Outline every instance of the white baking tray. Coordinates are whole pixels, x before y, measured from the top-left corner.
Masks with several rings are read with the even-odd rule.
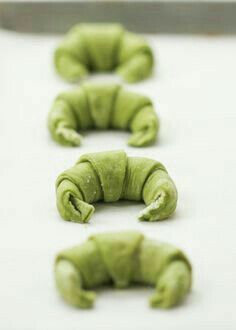
[[[1,171],[0,208],[0,254],[1,264],[0,297],[0,330],[95,330],[144,330],[190,330],[236,330],[235,302],[236,298],[236,264],[235,222],[236,206],[235,200],[236,170],[235,144],[236,136],[235,86],[236,68],[236,37],[221,37],[147,36],[153,48],[158,63],[153,77],[141,83],[125,87],[149,95],[153,100],[161,120],[161,131],[156,145],[148,148],[136,149],[125,146],[128,133],[117,132],[87,132],[81,148],[67,148],[59,146],[51,140],[47,128],[47,115],[52,102],[57,93],[71,87],[55,74],[52,63],[52,53],[60,37],[46,36],[0,31],[1,58],[0,63],[0,167]],[[53,272],[54,256],[58,251],[83,241],[90,234],[106,230],[118,230],[136,229],[151,237],[172,243],[184,250],[192,261],[194,278],[193,289],[183,305],[169,311],[155,310],[148,308],[148,297],[153,289],[110,290],[100,291],[94,310],[88,311],[77,310],[63,303],[54,287]],[[164,163],[176,183],[179,193],[178,209],[171,219],[157,223],[145,223],[137,221],[137,215],[144,205],[133,203],[98,204],[90,224],[83,225],[62,221],[56,209],[54,185],[57,175],[66,168],[70,167],[83,153],[109,149],[125,149],[128,154],[154,158]],[[98,75],[90,79],[119,81],[117,77]]]

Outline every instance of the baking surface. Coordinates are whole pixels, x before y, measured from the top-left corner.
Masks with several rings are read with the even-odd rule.
[[[67,148],[59,146],[51,140],[46,125],[47,115],[52,102],[57,93],[71,87],[55,75],[52,64],[52,52],[59,38],[25,35],[0,31],[1,54],[0,67],[0,164],[1,168],[0,241],[1,277],[0,286],[0,330],[38,330],[49,329],[62,330],[125,329],[129,330],[216,329],[234,330],[236,326],[235,302],[236,298],[236,242],[235,238],[236,224],[235,214],[236,160],[235,152],[236,130],[236,105],[235,88],[236,66],[236,38],[167,36],[149,37],[158,59],[158,67],[152,79],[126,87],[152,97],[161,120],[161,130],[156,145],[148,148],[136,149],[125,146],[129,133],[119,132],[86,132],[82,146],[77,148]],[[187,253],[194,267],[194,288],[182,306],[169,311],[148,308],[148,299],[153,289],[108,290],[100,291],[94,309],[89,311],[77,310],[63,303],[54,287],[53,272],[53,259],[58,251],[83,241],[91,233],[108,230],[136,229],[151,237],[172,243],[181,248]],[[89,224],[81,225],[61,220],[55,206],[54,182],[59,173],[73,164],[81,154],[94,151],[124,148],[129,155],[147,156],[163,162],[176,184],[179,192],[178,210],[171,219],[157,223],[145,223],[137,221],[137,214],[144,207],[140,204],[125,202],[96,205],[96,211]],[[91,80],[119,81],[116,76],[95,76]]]

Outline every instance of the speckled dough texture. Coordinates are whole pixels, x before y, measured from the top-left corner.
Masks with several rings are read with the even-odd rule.
[[[169,308],[180,303],[189,291],[191,286],[191,266],[186,256],[178,249],[166,243],[154,241],[144,237],[141,233],[134,231],[125,231],[123,232],[101,233],[92,236],[84,243],[67,250],[63,251],[56,256],[55,271],[55,278],[57,287],[61,295],[67,303],[80,308],[90,308],[93,306],[96,296],[95,292],[90,290],[101,286],[110,284],[118,288],[126,288],[133,284],[138,284],[156,286],[155,292],[150,299],[150,307]]]
[[[81,136],[78,132],[79,130],[94,129],[114,129],[127,130],[133,132],[127,143],[135,147],[141,147],[149,145],[155,142],[159,126],[159,121],[152,104],[151,100],[147,97],[124,89],[118,84],[101,84],[87,83],[75,89],[59,94],[55,100],[50,111],[48,121],[48,125],[51,135],[58,143],[68,146],[78,146],[81,142]]]
[[[114,71],[126,81],[131,83],[145,79],[151,74],[153,67],[153,58],[152,51],[145,39],[138,35],[125,30],[120,24],[79,24],[70,29],[58,47],[55,52],[54,59],[55,67],[59,75],[66,80],[72,82],[78,81],[81,78],[85,77],[92,72],[96,72]]]
[[[73,167],[65,171],[57,178],[56,185],[57,208],[60,214],[63,219],[82,223],[88,222],[94,212],[95,208],[92,204],[99,201],[110,202],[115,202],[119,200],[142,201],[146,204],[145,209],[139,213],[139,219],[145,221],[155,221],[164,219],[170,216],[175,210],[177,203],[177,191],[175,186],[167,171],[163,165],[155,160],[147,158],[135,157],[128,157],[124,151],[120,150],[112,151],[93,153],[83,155]]]

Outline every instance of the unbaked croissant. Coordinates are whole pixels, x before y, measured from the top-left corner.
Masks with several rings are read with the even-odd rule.
[[[57,178],[56,185],[57,206],[60,214],[63,219],[77,222],[88,222],[95,210],[92,204],[98,201],[113,202],[120,200],[143,201],[146,205],[145,209],[140,212],[139,219],[146,221],[155,221],[164,219],[168,217],[174,212],[177,202],[177,191],[175,185],[162,164],[152,159],[137,157],[128,157],[124,151],[113,151],[93,153],[83,155],[74,166],[64,172]]]
[[[145,146],[154,142],[159,128],[159,122],[151,101],[148,97],[123,89],[119,84],[95,84],[87,83],[74,90],[62,93],[55,100],[49,114],[48,123],[49,129],[54,140],[63,145],[76,146],[81,143],[81,136],[77,130],[96,129],[113,129],[130,130],[132,134],[128,141],[129,145],[137,147]]]
[[[120,24],[78,24],[69,30],[67,34],[56,50],[54,57],[54,61],[57,72],[65,79],[72,82],[76,81],[86,76],[91,72],[101,71],[115,71],[125,80],[129,82],[135,82],[144,79],[150,75],[153,67],[153,57],[151,48],[143,38],[138,35],[125,30]]]
[[[168,244],[161,242],[157,242],[144,237],[141,233],[133,231],[122,232],[102,233],[91,236],[85,243],[59,253],[56,259],[55,266],[55,278],[57,287],[64,300],[70,304],[82,308],[92,308],[96,297],[95,291],[88,291],[104,285],[111,284],[118,288],[126,288],[133,284],[138,284],[155,286],[155,292],[150,299],[150,304],[152,307],[169,308],[180,303],[189,291],[191,287],[191,266],[186,256],[178,249]]]

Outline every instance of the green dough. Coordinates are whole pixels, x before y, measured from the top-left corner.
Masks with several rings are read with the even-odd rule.
[[[125,80],[130,83],[139,81],[148,77],[153,69],[153,57],[151,48],[142,37],[133,33],[126,31],[120,24],[78,24],[70,29],[66,36],[55,51],[54,57],[54,61],[57,72],[65,79],[69,81],[74,82],[86,76],[91,72],[96,72],[115,71]]]
[[[93,306],[96,296],[95,292],[89,290],[108,284],[113,284],[118,288],[126,288],[133,284],[142,284],[156,287],[155,292],[150,299],[150,304],[152,307],[169,308],[180,303],[189,291],[191,287],[191,266],[186,256],[178,249],[168,244],[161,242],[157,242],[144,237],[141,233],[133,231],[124,231],[126,232],[101,233],[92,236],[84,243],[62,252],[57,256],[55,264],[55,278],[58,289],[65,301],[72,305],[82,308],[90,308]]]
[[[123,150],[113,151],[93,153],[83,155],[73,167],[65,171],[57,178],[56,185],[57,204],[58,210],[63,219],[81,223],[88,222],[95,210],[92,204],[98,201],[111,202],[115,202],[119,200],[142,201],[146,204],[146,208],[139,213],[139,219],[146,221],[155,221],[164,219],[168,217],[174,212],[177,202],[177,191],[175,185],[162,164],[152,159],[137,157],[128,157]]]
[[[149,145],[155,141],[159,126],[159,122],[151,101],[148,97],[129,91],[124,90],[119,84],[105,84],[101,85],[88,83],[74,90],[62,93],[55,100],[49,114],[48,124],[52,137],[59,143],[63,145],[76,146],[81,144],[81,136],[77,130],[84,130],[93,128],[98,129],[113,129],[130,130],[132,134],[128,141],[128,145],[139,147]]]

